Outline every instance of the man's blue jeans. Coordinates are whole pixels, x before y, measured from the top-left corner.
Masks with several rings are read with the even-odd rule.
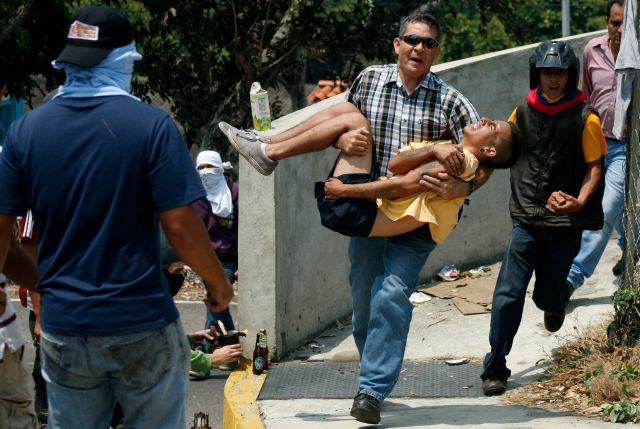
[[[506,357],[510,352],[514,338],[521,322],[527,287],[534,271],[536,275],[533,296],[533,301],[540,310],[556,312],[565,309],[570,297],[565,279],[573,259],[580,249],[581,232],[577,230],[525,226],[514,224],[508,245],[503,260],[493,296],[489,339],[492,350],[485,356],[482,379],[498,379],[506,381],[512,372],[506,367]]]
[[[436,244],[431,238],[429,230],[426,226],[405,234],[389,238],[379,238],[353,237],[350,242],[349,257],[351,265],[349,278],[352,292],[353,316],[353,334],[360,358],[359,392],[365,393],[379,400],[384,400],[391,392],[398,378],[401,369],[413,307],[409,300],[410,295],[415,291],[420,273],[431,251],[435,248]]]
[[[41,332],[41,345],[42,373],[47,383],[49,410],[48,429],[61,429],[108,428],[116,401],[121,404],[125,418],[125,426],[135,428],[186,429],[186,390],[187,374],[190,363],[190,348],[179,319],[162,329],[127,335],[98,337],[55,335]]]
[[[224,325],[227,331],[234,330],[235,327],[229,307],[221,312],[212,312],[208,310],[207,311],[204,329],[209,330],[211,326],[214,326],[218,334],[222,335],[221,329],[218,324],[220,320]],[[235,276],[238,266],[237,261],[228,261],[224,262],[221,262],[225,274],[232,284],[235,280]]]
[[[604,224],[602,229],[598,231],[583,231],[580,251],[573,262],[567,279],[574,288],[579,288],[584,282],[585,278],[589,278],[593,273],[604,251],[614,227],[620,238],[618,242],[622,246],[624,232],[622,224],[625,185],[626,153],[626,145],[624,141],[607,139],[608,152],[606,156],[604,165],[605,177],[605,186],[602,204],[604,215]]]

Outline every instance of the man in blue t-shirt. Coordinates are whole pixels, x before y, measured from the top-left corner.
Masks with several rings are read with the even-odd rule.
[[[206,195],[179,131],[168,114],[151,107],[129,94],[134,61],[142,58],[135,48],[130,21],[117,10],[103,6],[87,6],[77,11],[71,19],[66,46],[53,65],[66,71],[66,80],[55,98],[11,125],[0,160],[0,263],[4,258],[14,218],[31,208],[40,239],[38,246],[38,270],[40,278],[42,371],[48,384],[49,428],[107,427],[116,400],[122,405],[126,423],[133,427],[186,428],[185,398],[190,351],[159,262],[159,223],[181,259],[203,277],[207,290],[207,304],[212,311],[225,310],[234,293],[209,243],[205,229],[190,204]]]

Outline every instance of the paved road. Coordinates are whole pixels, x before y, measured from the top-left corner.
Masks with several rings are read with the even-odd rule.
[[[192,427],[193,417],[196,412],[208,413],[211,428],[222,428],[223,388],[229,373],[225,371],[213,370],[209,379],[201,381],[190,380],[188,384],[187,426]],[[180,302],[178,306],[186,333],[202,329],[204,321],[204,305],[200,303],[188,303]],[[22,331],[28,338],[28,312],[19,303],[15,303]],[[25,360],[30,373],[33,364],[34,350],[30,337],[25,350]]]

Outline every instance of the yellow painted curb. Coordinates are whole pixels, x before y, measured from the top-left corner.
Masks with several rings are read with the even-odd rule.
[[[260,410],[255,402],[266,377],[266,373],[259,375],[252,374],[252,361],[243,358],[239,365],[229,376],[225,384],[224,391],[223,429],[264,429],[265,427],[260,416]]]

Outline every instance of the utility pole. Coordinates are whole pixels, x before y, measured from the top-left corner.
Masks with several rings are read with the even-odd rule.
[[[566,37],[570,35],[570,0],[562,0],[562,37]]]

